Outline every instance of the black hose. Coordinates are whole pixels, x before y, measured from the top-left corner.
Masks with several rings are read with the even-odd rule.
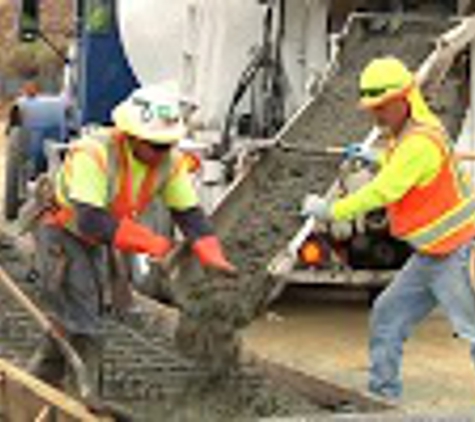
[[[231,129],[234,122],[236,109],[241,100],[251,87],[259,72],[263,71],[263,92],[269,94],[263,96],[263,121],[258,133],[265,136],[272,135],[284,121],[283,100],[281,54],[281,49],[285,25],[285,0],[280,0],[278,5],[280,12],[278,27],[276,33],[276,39],[272,42],[272,28],[274,20],[274,4],[267,4],[263,26],[263,35],[262,44],[242,73],[240,77],[226,114],[221,137],[221,141],[213,154],[217,158],[229,152],[231,145]],[[255,115],[255,107],[252,105],[251,116]]]
[[[229,151],[231,144],[231,130],[234,120],[235,109],[251,85],[252,82],[255,78],[265,59],[265,55],[261,47],[255,54],[248,65],[242,73],[235,90],[225,116],[220,145],[213,155],[218,157]]]

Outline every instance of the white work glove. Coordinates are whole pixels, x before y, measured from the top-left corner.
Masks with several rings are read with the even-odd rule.
[[[317,194],[308,194],[303,200],[301,209],[300,214],[305,217],[314,217],[319,220],[324,221],[330,221],[331,219],[330,205],[328,201],[321,197]]]
[[[348,159],[359,160],[368,165],[372,165],[377,164],[378,160],[378,156],[377,152],[370,147],[365,145],[361,143],[351,143],[345,147],[343,154],[344,157]]]

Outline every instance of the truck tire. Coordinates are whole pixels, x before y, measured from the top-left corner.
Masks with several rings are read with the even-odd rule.
[[[21,126],[13,126],[9,131],[7,142],[5,170],[4,214],[7,220],[17,219],[19,210],[26,196],[27,175],[28,171],[26,167],[27,163],[26,155],[27,133]]]

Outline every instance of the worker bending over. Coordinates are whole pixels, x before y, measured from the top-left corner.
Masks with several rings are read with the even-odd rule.
[[[381,207],[386,207],[392,235],[408,242],[415,251],[394,279],[378,297],[373,306],[370,324],[370,391],[385,397],[397,399],[402,394],[401,363],[404,343],[416,325],[420,322],[439,304],[445,312],[457,333],[471,343],[472,357],[475,361],[475,296],[471,284],[470,259],[475,233],[475,203],[473,190],[459,168],[452,145],[440,121],[432,112],[424,100],[414,76],[401,61],[393,57],[372,59],[360,76],[360,105],[375,118],[386,140],[386,149],[377,159],[381,169],[370,182],[356,191],[331,203],[316,195],[309,195],[304,202],[303,213],[324,221],[352,219],[359,215]],[[373,150],[353,147],[348,150],[355,156],[368,160],[376,158]]]
[[[135,219],[147,209],[153,199],[158,196],[170,211],[173,219],[191,244],[193,251],[203,266],[210,266],[226,273],[233,273],[236,269],[225,257],[221,245],[200,205],[187,169],[187,161],[174,146],[185,134],[180,95],[171,83],[137,89],[113,110],[112,117],[115,126],[94,137],[86,137],[73,144],[55,177],[55,208],[45,216],[35,233],[43,291],[52,308],[54,320],[66,333],[69,340],[86,362],[91,378],[95,381],[100,355],[99,329],[102,304],[102,286],[104,268],[109,269],[111,261],[105,265],[105,256],[113,256],[118,251],[127,253],[144,253],[160,262],[173,247],[172,239],[150,230]],[[66,363],[56,343],[46,338],[34,355],[30,365],[34,373],[52,384],[62,384],[66,371]]]

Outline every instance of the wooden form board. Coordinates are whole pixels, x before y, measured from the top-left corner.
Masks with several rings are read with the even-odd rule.
[[[43,382],[21,369],[3,359],[0,359],[0,421],[17,422],[30,421],[45,422],[49,421],[48,412],[52,413],[56,412],[54,421],[61,422],[102,422],[111,421],[111,418],[98,417],[89,412],[83,404],[60,391]]]

